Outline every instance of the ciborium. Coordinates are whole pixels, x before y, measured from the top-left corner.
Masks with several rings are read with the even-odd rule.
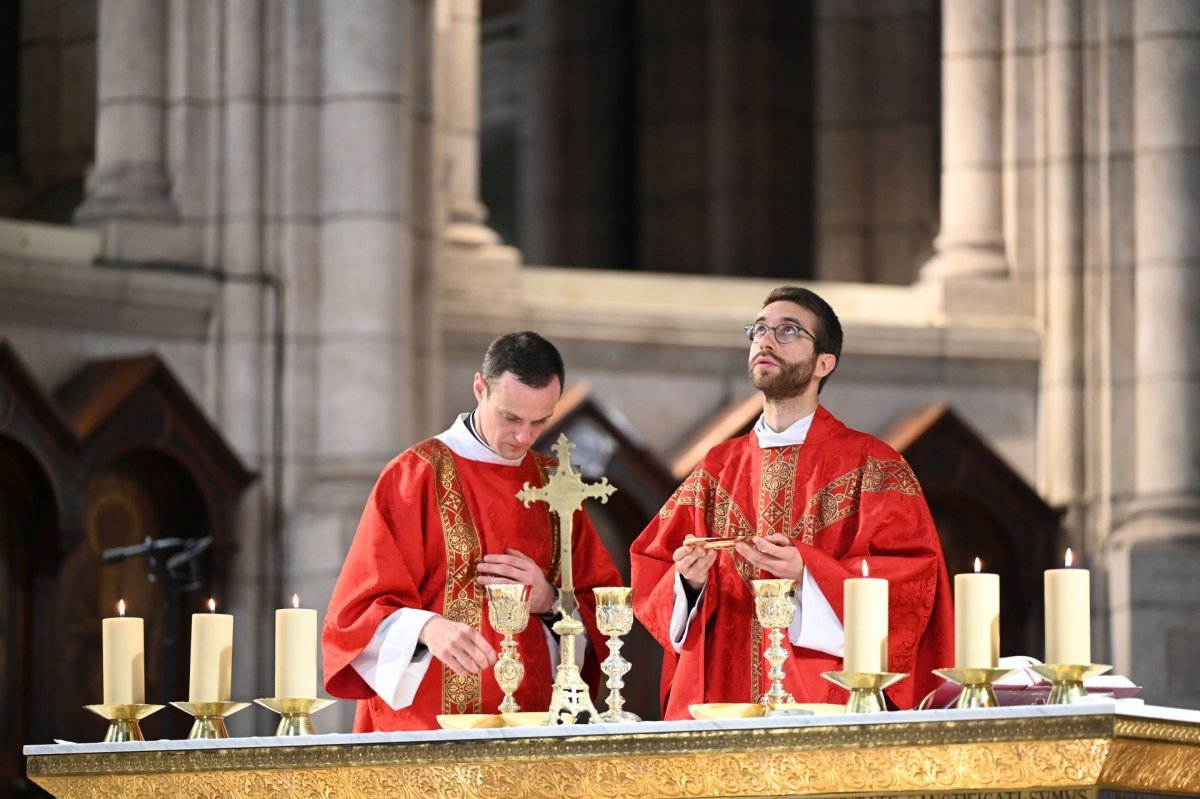
[[[513,695],[523,680],[525,669],[517,651],[517,643],[513,636],[526,630],[529,619],[530,586],[522,584],[486,585],[488,600],[488,612],[490,623],[495,630],[503,635],[500,654],[493,670],[497,683],[504,692],[504,697],[498,708],[501,713],[517,713],[520,708]]]
[[[786,691],[782,682],[785,676],[783,665],[788,656],[788,651],[782,644],[785,629],[792,625],[796,609],[794,579],[760,579],[751,581],[754,595],[756,616],[762,627],[770,630],[769,637],[770,645],[764,654],[771,667],[768,674],[772,682],[770,688],[758,701],[769,709],[778,705],[795,702],[792,695]]]
[[[606,685],[609,690],[607,702],[608,710],[599,714],[593,721],[599,723],[635,722],[642,720],[635,714],[622,708],[625,700],[621,692],[624,686],[624,675],[630,671],[631,665],[620,653],[623,643],[620,637],[631,632],[634,617],[632,602],[632,588],[618,587],[601,587],[593,589],[596,600],[596,616],[597,626],[601,634],[608,636],[609,654],[601,665],[601,670],[608,678]]]

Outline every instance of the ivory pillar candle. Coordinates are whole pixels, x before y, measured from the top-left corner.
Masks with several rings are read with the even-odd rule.
[[[317,614],[315,609],[298,608],[298,596],[293,596],[293,608],[276,609],[275,622],[275,698],[316,698]]]
[[[886,671],[888,640],[888,585],[887,580],[867,577],[868,568],[863,560],[863,578],[851,578],[844,581],[845,648],[844,653],[844,670],[848,672],[867,673],[881,673]]]
[[[210,613],[192,614],[192,625],[189,694],[188,701],[194,703],[231,701],[231,680],[233,615],[215,613],[215,602],[210,598],[209,603]]]
[[[144,641],[143,618],[125,617],[125,603],[121,599],[118,605],[119,616],[102,619],[103,703],[107,705],[114,704],[145,704],[144,673]]]
[[[959,669],[992,669],[997,667],[999,655],[999,575],[990,573],[981,573],[978,557],[975,562],[976,572],[955,575],[955,667]]]
[[[1082,665],[1091,663],[1090,633],[1090,574],[1087,569],[1071,568],[1071,552],[1068,548],[1066,556],[1066,568],[1047,570],[1044,575],[1045,625],[1046,630],[1045,647],[1045,663],[1050,664],[1075,664]]]

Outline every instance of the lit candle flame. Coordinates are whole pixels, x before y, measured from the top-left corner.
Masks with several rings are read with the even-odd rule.
[[[974,558],[974,573],[980,573],[981,569],[981,561],[979,557]]]
[[[1065,559],[1065,568],[1072,568],[1073,559],[1072,552],[1069,546],[1066,550]]]
[[[862,577],[869,577],[869,571],[867,563],[864,558],[861,565]]]
[[[211,613],[215,613],[216,604],[214,598],[210,598],[208,601],[208,607]]]
[[[124,617],[126,612],[126,606],[123,598],[119,600],[117,605],[119,616]]]
[[[298,594],[294,593],[292,599],[292,604],[293,608],[299,608],[299,601]]]

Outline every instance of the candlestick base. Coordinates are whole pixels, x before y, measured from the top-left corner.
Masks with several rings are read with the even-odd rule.
[[[138,704],[100,704],[83,706],[88,710],[109,721],[109,725],[103,739],[105,743],[115,742],[138,741],[144,740],[139,724],[140,720],[162,709],[164,705]]]
[[[1013,669],[989,668],[948,668],[933,670],[933,673],[961,686],[962,690],[954,706],[958,709],[998,707],[998,703],[992,685],[1013,671]]]
[[[203,739],[222,739],[230,737],[223,719],[249,706],[248,702],[218,701],[216,702],[170,702],[171,705],[195,717],[195,721],[187,737],[188,740]]]
[[[1064,705],[1077,703],[1088,694],[1083,681],[1111,670],[1111,665],[1099,664],[1043,664],[1028,667],[1052,682],[1052,688],[1046,704],[1053,705]]]
[[[317,698],[262,698],[254,700],[255,704],[265,707],[281,716],[275,736],[296,736],[317,734],[311,720],[311,714],[333,704],[336,700]]]
[[[882,690],[907,677],[907,673],[873,673],[838,671],[823,672],[822,677],[849,690],[850,695],[845,708],[845,714],[881,712],[887,710]]]

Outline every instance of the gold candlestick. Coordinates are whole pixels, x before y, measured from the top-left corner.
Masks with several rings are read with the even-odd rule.
[[[1084,684],[1085,680],[1104,673],[1111,669],[1111,665],[1099,664],[1043,664],[1029,666],[1032,670],[1051,681],[1052,687],[1047,703],[1053,705],[1064,705],[1077,703],[1088,694]]]
[[[275,732],[275,736],[296,736],[317,734],[310,715],[331,705],[337,700],[318,698],[261,698],[253,700],[255,703],[280,715],[280,721]]]
[[[850,694],[844,711],[848,714],[882,712],[887,709],[882,690],[908,676],[904,673],[837,672],[823,672],[822,677],[849,690]]]
[[[597,715],[587,684],[583,680],[575,661],[576,636],[585,633],[584,625],[574,616],[578,608],[573,582],[572,548],[574,511],[580,508],[585,499],[594,498],[605,502],[616,489],[603,477],[599,483],[586,484],[571,465],[570,455],[575,446],[561,433],[553,448],[560,462],[543,487],[533,487],[527,482],[517,496],[527,508],[532,501],[544,501],[559,518],[562,531],[560,548],[561,589],[556,609],[562,616],[551,628],[560,637],[561,655],[549,707],[549,723],[556,725],[577,723],[583,715],[588,721]]]
[[[990,668],[948,668],[933,670],[933,673],[963,687],[955,704],[956,709],[997,707],[998,705],[993,688],[993,684],[1012,672],[1014,669]]]
[[[517,651],[517,643],[512,635],[525,631],[529,620],[530,586],[522,584],[486,585],[489,619],[492,627],[503,635],[500,655],[494,667],[494,672],[497,683],[504,692],[504,697],[498,708],[501,713],[517,713],[520,708],[513,695],[523,680],[525,669]]]
[[[229,716],[247,707],[249,703],[228,701],[216,701],[212,702],[170,702],[171,705],[195,717],[194,722],[187,737],[188,740],[201,739],[219,739],[228,738],[229,734],[224,719]]]
[[[609,656],[601,663],[601,670],[608,678],[606,685],[610,692],[607,701],[608,709],[593,720],[594,723],[641,722],[639,715],[623,709],[625,700],[621,692],[624,686],[623,676],[631,670],[631,665],[620,653],[623,643],[619,637],[631,631],[634,618],[632,603],[632,588],[616,587],[601,587],[593,589],[596,599],[596,620],[599,631],[608,637]]]
[[[757,701],[769,708],[782,704],[794,703],[793,697],[784,687],[782,682],[785,676],[783,666],[790,652],[782,646],[783,629],[788,628],[794,620],[796,608],[794,579],[761,579],[752,581],[757,619],[762,626],[770,629],[769,638],[771,644],[764,654],[771,666],[768,675],[772,682],[770,689]]]
[[[139,721],[163,708],[163,705],[141,704],[96,704],[83,707],[109,721],[109,725],[103,739],[105,743],[115,742],[140,741],[144,740]]]

